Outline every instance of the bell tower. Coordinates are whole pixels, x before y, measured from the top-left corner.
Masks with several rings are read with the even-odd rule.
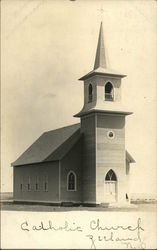
[[[103,25],[101,21],[95,61],[93,70],[79,79],[79,80],[84,81],[84,105],[81,111],[74,116],[76,117],[80,117],[81,121],[81,131],[84,137],[83,160],[83,203],[92,203],[96,204],[117,202],[121,202],[125,201],[128,187],[126,172],[126,161],[125,138],[125,116],[133,113],[128,111],[122,106],[121,99],[121,79],[127,75],[122,74],[108,68],[106,57],[103,34]]]

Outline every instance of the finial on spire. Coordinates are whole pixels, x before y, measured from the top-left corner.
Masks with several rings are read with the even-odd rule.
[[[101,7],[101,8],[96,10],[100,11],[101,20],[101,22],[103,18],[103,14],[104,10],[102,6]]]
[[[99,34],[99,36],[97,48],[95,60],[94,69],[96,69],[100,67],[103,68],[107,68],[106,61],[105,49],[104,45],[103,30],[103,26],[102,22],[101,22]]]

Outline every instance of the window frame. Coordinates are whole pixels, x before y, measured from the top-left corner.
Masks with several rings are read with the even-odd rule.
[[[105,182],[117,182],[117,177],[115,172],[111,169],[106,173],[105,178]],[[114,176],[115,180],[111,178],[113,177],[111,176]],[[109,176],[109,180],[108,181],[107,176]],[[111,172],[112,175],[110,175]]]
[[[48,175],[45,175],[44,177],[43,186],[43,190],[44,192],[48,192]],[[46,185],[45,186],[45,184],[46,184]],[[45,187],[46,187],[46,188],[45,189]]]
[[[23,189],[23,183],[21,181],[20,186],[20,190],[22,193]]]
[[[20,184],[20,192],[23,192],[24,188],[23,176],[22,176]]]
[[[39,176],[36,176],[35,187],[35,191],[39,191]],[[37,189],[37,187],[38,187],[38,188]]]
[[[77,191],[77,176],[75,172],[71,170],[70,170],[68,174],[67,175],[67,191],[73,192]],[[74,175],[74,189],[69,189],[69,177],[71,173]]]
[[[115,100],[114,95],[114,86],[112,82],[111,81],[107,81],[104,86],[104,101],[108,101],[113,102]],[[106,86],[107,84],[111,84],[112,87],[111,90],[112,93],[108,94],[113,98],[109,99],[106,99],[106,94],[107,94],[106,90]]]
[[[113,140],[115,137],[115,132],[113,130],[109,130],[107,133],[107,138],[111,140]],[[113,135],[111,138],[109,134],[112,133]]]
[[[93,85],[90,83],[89,82],[88,89],[88,103],[91,103],[93,100]],[[91,88],[91,94],[90,91],[90,86]]]
[[[29,175],[28,177],[27,190],[29,193],[31,190],[31,179]]]

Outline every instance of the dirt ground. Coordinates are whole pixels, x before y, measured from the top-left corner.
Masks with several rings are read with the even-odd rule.
[[[82,248],[91,249],[91,240],[87,236],[92,234],[96,237],[97,233],[99,237],[104,237],[108,231],[94,231],[89,228],[91,221],[98,219],[102,225],[111,225],[115,226],[120,225],[130,225],[136,227],[138,219],[139,220],[144,231],[141,231],[141,235],[142,243],[134,241],[129,245],[131,249],[156,249],[156,219],[157,203],[153,201],[136,201],[136,207],[128,208],[118,208],[96,207],[85,207],[81,206],[75,207],[69,207],[35,204],[14,204],[12,198],[9,194],[1,199],[1,227],[3,228],[2,233],[2,249],[23,249],[23,245],[27,249],[78,249],[78,246]],[[33,231],[28,232],[26,231],[21,230],[21,223],[28,223],[29,229],[28,231],[34,226],[40,226],[41,222],[47,225],[48,221],[52,221],[55,226],[57,225],[62,227],[66,221],[70,226],[77,225],[84,229],[80,232],[72,232],[69,236],[69,232],[57,231],[52,230],[35,232]],[[96,249],[126,249],[124,245],[120,243],[107,241],[103,242],[94,237],[95,241]],[[125,236],[126,232],[118,231],[120,234],[123,233],[123,237],[129,237],[135,233],[134,230],[131,234],[130,230]],[[13,239],[19,239],[17,240],[11,240]]]
[[[55,206],[44,204],[17,204],[13,203],[13,198],[12,193],[8,193],[10,192],[6,193],[1,193],[1,199],[0,204],[2,212],[3,211],[25,211],[52,212],[74,211],[122,211],[131,211],[156,212],[157,210],[157,201],[155,202],[151,202],[153,201],[148,202],[138,201],[137,203],[135,202],[136,207],[126,208],[117,208],[97,207],[87,207],[83,206],[71,207]]]

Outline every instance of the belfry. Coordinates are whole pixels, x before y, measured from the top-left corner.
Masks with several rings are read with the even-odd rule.
[[[80,117],[81,121],[81,131],[84,136],[83,161],[84,165],[83,167],[84,175],[83,173],[84,201],[87,202],[91,202],[94,200],[97,204],[109,202],[124,202],[129,196],[129,163],[134,161],[125,148],[125,117],[133,113],[124,109],[121,103],[121,84],[122,78],[126,76],[113,70],[109,69],[106,59],[105,49],[103,35],[103,25],[101,21],[95,61],[93,70],[78,80],[84,81],[84,104],[83,109],[74,117]]]
[[[127,151],[125,147],[125,117],[133,113],[124,108],[121,102],[121,81],[126,75],[117,72],[108,68],[104,43],[103,32],[103,25],[101,22],[94,66],[93,70],[79,79],[84,82],[84,105],[81,111],[74,116],[80,118],[80,123],[50,131],[43,133],[12,165],[14,168],[14,201],[18,202],[22,201],[31,202],[46,202],[54,204],[74,203],[86,205],[90,204],[111,206],[113,204],[129,202],[129,183],[130,163],[136,162]]]

